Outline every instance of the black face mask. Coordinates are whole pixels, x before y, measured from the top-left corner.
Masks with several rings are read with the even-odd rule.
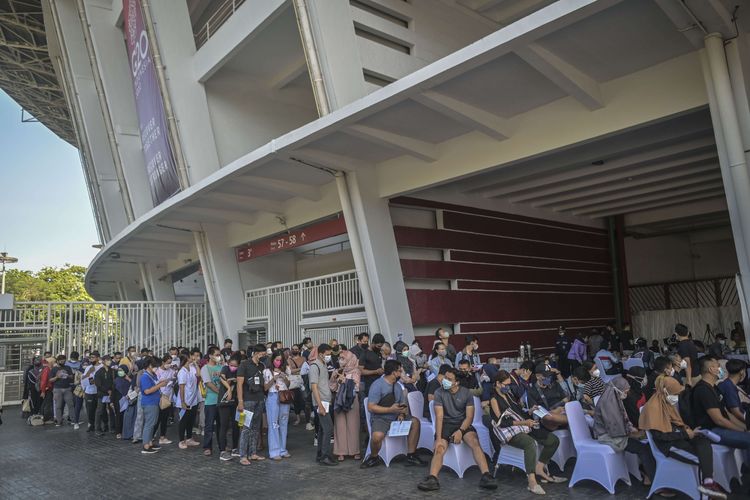
[[[58,365],[62,367],[63,366],[65,365],[65,361],[58,361]]]
[[[41,366],[41,362],[40,362],[37,361],[32,364],[36,367]]]
[[[369,347],[369,343],[367,342],[363,343],[362,342],[361,346],[366,349],[367,348]]]
[[[375,345],[374,346],[373,344],[372,349],[374,352],[378,352],[378,354],[381,350],[381,347],[379,347]]]

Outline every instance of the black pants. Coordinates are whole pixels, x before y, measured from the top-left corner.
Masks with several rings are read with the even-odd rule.
[[[656,463],[652,453],[650,447],[647,443],[642,443],[638,440],[633,438],[628,438],[628,442],[625,451],[632,453],[637,454],[645,472],[652,480],[654,478],[656,471]]]
[[[192,439],[193,433],[193,429],[196,412],[197,407],[193,407],[186,410],[182,418],[180,419],[178,427],[178,432],[179,440],[182,441]],[[177,411],[182,411],[179,407]]]
[[[42,399],[40,394],[35,387],[31,387],[29,391],[29,395],[31,399],[31,414],[36,415],[41,413]]]
[[[94,423],[95,431],[100,432],[107,432],[109,425],[109,404],[102,401],[104,396],[97,396],[97,405],[95,413],[95,419]]]
[[[115,423],[114,427],[116,434],[122,434],[123,428],[123,422],[124,414],[120,410],[119,403],[114,403],[113,408],[114,406],[114,411]],[[116,400],[119,401],[119,398]]]
[[[240,430],[238,425],[234,418],[236,413],[237,407],[236,405],[228,405],[226,406],[219,406],[219,430],[217,439],[220,452],[227,450],[227,433],[231,428],[232,440],[232,449],[236,449],[239,448],[239,438]]]
[[[41,410],[40,412],[43,417],[44,421],[52,420],[54,418],[53,413],[53,394],[52,390],[48,390],[45,394],[42,400],[41,405]]]
[[[169,418],[173,411],[173,406],[170,406],[164,409],[160,409],[157,426],[158,424],[160,432],[159,438],[165,438],[166,436]]]
[[[95,422],[95,418],[97,406],[97,394],[85,394],[85,404],[88,421],[89,426],[93,429]]]
[[[664,449],[667,445],[672,448],[680,449],[688,452],[696,456],[699,462],[699,468],[701,475],[701,479],[709,478],[713,478],[713,453],[710,440],[702,436],[697,436],[690,440],[683,440],[664,442],[662,440],[660,448]],[[676,453],[668,453],[668,457],[684,462],[693,463]]]

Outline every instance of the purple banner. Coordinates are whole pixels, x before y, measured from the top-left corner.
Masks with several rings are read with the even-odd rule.
[[[142,145],[152,199],[156,206],[180,191],[180,186],[176,168],[176,162],[169,139],[164,107],[158,83],[156,71],[139,1],[135,0],[123,0],[124,28],[128,55],[133,79],[134,91]]]

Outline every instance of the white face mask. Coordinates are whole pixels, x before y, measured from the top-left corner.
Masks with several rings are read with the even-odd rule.
[[[592,373],[592,376],[596,377],[600,377],[601,372],[600,371],[597,367]]]
[[[675,406],[678,404],[679,400],[679,396],[677,395],[666,395],[666,398],[667,402],[673,406]]]
[[[213,358],[216,363],[220,363],[222,360],[222,356],[218,355],[220,356],[214,356],[214,358]]]
[[[674,376],[675,374],[675,370],[673,367],[670,371],[670,376]]]
[[[687,367],[687,361],[684,359],[683,359],[680,364],[680,368],[682,369],[686,369]]]
[[[325,355],[324,358],[325,363],[329,363],[331,360],[332,356],[330,355]]]
[[[272,351],[270,348],[266,350],[266,354],[268,355],[272,355]]]

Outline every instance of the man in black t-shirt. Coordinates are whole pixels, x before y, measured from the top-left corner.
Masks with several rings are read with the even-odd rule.
[[[696,383],[692,391],[692,415],[695,426],[704,429],[709,429],[720,437],[719,444],[735,448],[750,449],[750,432],[745,431],[745,423],[728,413],[722,401],[722,397],[716,387],[722,369],[718,361],[710,357],[705,357],[700,359],[700,372],[702,379]]]
[[[257,460],[261,459],[257,453],[260,434],[260,430],[264,408],[264,391],[263,366],[260,360],[266,353],[266,347],[262,344],[258,344],[253,347],[251,357],[241,363],[236,373],[237,387],[238,410],[252,412],[252,419],[250,423],[244,422],[241,430],[239,451],[240,455],[240,464],[249,465],[251,460]]]
[[[424,394],[424,405],[423,414],[426,419],[432,419],[429,410],[429,402],[433,400],[434,398],[435,391],[440,388],[445,374],[451,368],[449,364],[440,365],[438,375],[427,384]]]
[[[359,360],[368,348],[369,344],[369,333],[363,332],[356,336],[356,342],[354,346],[350,350]]]
[[[679,323],[675,327],[675,333],[678,341],[677,348],[677,353],[687,362],[686,375],[686,381],[687,385],[694,385],[695,380],[700,374],[700,369],[698,365],[698,351],[694,343],[689,337],[688,327]]]
[[[384,373],[383,368],[383,360],[380,353],[381,348],[385,342],[383,334],[375,334],[372,338],[372,344],[368,350],[363,353],[359,360],[359,364],[364,385],[364,396],[359,397],[363,399],[367,396],[369,389],[373,382],[379,378]]]
[[[61,354],[56,359],[57,365],[50,369],[50,381],[53,385],[53,397],[55,412],[55,426],[58,427],[62,425],[63,421],[63,411],[66,404],[71,416],[74,406],[72,387],[74,380],[74,375],[72,369],[65,365],[66,361],[66,356]]]

